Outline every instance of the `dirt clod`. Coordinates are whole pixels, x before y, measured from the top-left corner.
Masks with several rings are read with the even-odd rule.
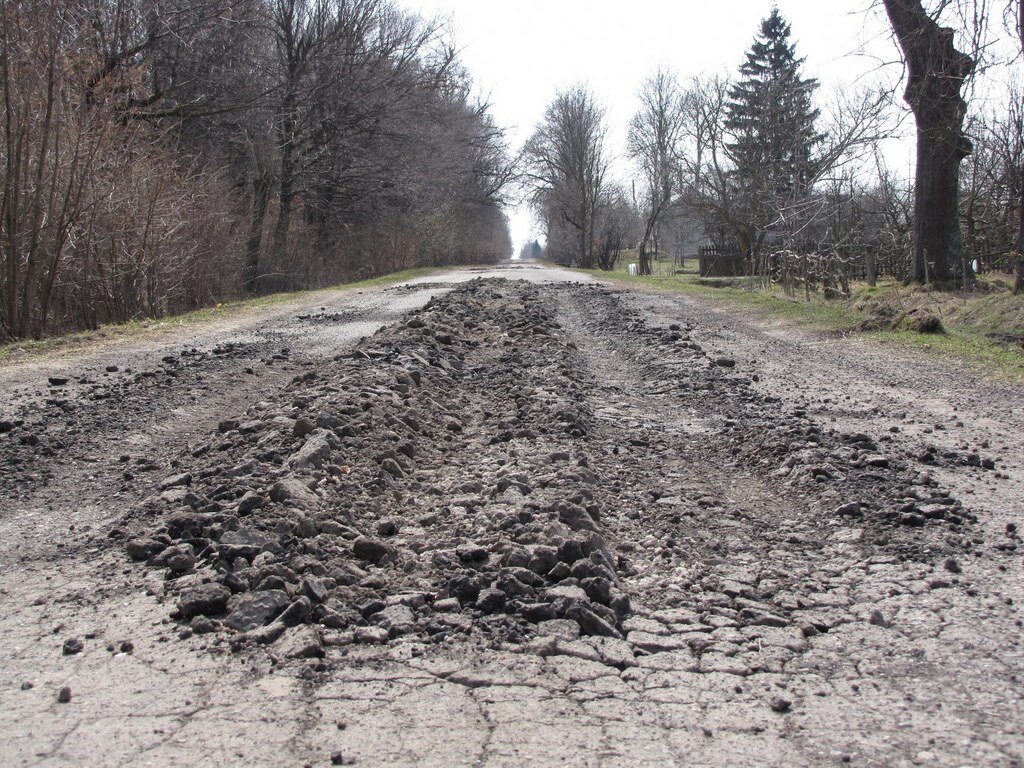
[[[792,706],[792,702],[790,700],[783,697],[773,697],[769,703],[770,708],[775,712],[780,713],[784,713],[789,712]]]

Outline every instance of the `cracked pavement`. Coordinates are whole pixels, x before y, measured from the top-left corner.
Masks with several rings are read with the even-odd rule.
[[[1024,761],[1020,595],[1024,575],[1016,536],[1022,487],[1022,392],[937,361],[800,331],[690,298],[601,285],[564,271],[522,265],[487,271],[454,271],[358,295],[323,293],[226,327],[0,368],[8,398],[0,418],[25,422],[0,438],[5,478],[1,504],[0,763],[12,765],[727,766],[739,765],[1018,766]],[[354,467],[336,489],[322,477],[310,517],[344,515],[345,527],[370,536],[383,519],[400,522],[387,539],[394,558],[352,567],[353,583],[337,585],[338,626],[312,621],[322,653],[296,659],[220,625],[195,633],[170,613],[191,580],[221,578],[214,559],[181,576],[130,562],[117,530],[141,534],[174,511],[138,512],[169,474],[192,471],[191,493],[211,498],[229,476],[201,451],[227,418],[297,419],[296,401],[341,409],[340,395],[376,398],[368,414],[415,406],[424,425],[458,414],[460,431],[448,441],[424,434],[410,460],[386,482],[359,475],[361,463],[380,460],[378,435],[369,428],[332,449]],[[629,596],[630,610],[598,635],[554,598],[557,618],[537,617],[532,588],[511,594],[503,611],[485,612],[468,596],[451,605],[451,576],[465,572],[499,584],[513,552],[594,533],[614,566],[612,589]],[[389,394],[374,377],[432,341],[404,313],[424,308],[426,326],[441,312],[461,311],[451,344],[463,369],[425,366],[424,385]],[[341,596],[411,608],[412,626],[359,641],[378,613],[344,614]],[[535,588],[537,596],[592,583],[565,568]],[[310,545],[346,556],[351,540],[322,526]],[[241,434],[216,462],[244,466],[250,439]],[[294,383],[310,371],[353,379],[351,393],[314,381]],[[390,346],[399,357],[334,360],[341,352]],[[593,510],[582,521],[560,502],[584,490]],[[453,556],[470,544],[484,548],[496,570]],[[515,328],[514,307],[528,307],[544,333]],[[70,374],[70,394],[46,386],[47,377]],[[94,388],[114,360],[117,380]],[[80,653],[61,652],[71,636],[84,642]],[[29,424],[38,443],[14,442]],[[194,348],[174,366],[163,358]]]

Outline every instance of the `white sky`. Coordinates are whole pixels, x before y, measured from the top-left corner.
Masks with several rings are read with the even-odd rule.
[[[518,149],[530,134],[556,90],[584,80],[609,112],[611,147],[619,156],[615,175],[627,181],[633,172],[623,154],[627,123],[637,107],[636,93],[644,78],[661,65],[673,70],[683,79],[705,72],[735,74],[772,4],[769,0],[401,0],[400,4],[424,16],[448,18],[463,60],[482,94],[489,97],[497,122],[508,129],[513,150]],[[798,54],[806,58],[804,73],[822,81],[822,93],[881,80],[896,89],[903,70],[883,12],[868,0],[778,0],[779,11],[791,23]],[[514,247],[538,235],[528,209],[509,210]],[[910,175],[911,147],[906,141],[887,151],[890,163],[906,167],[893,169]]]

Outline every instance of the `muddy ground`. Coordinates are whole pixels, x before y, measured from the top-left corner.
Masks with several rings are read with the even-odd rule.
[[[150,339],[126,340],[0,368],[0,728],[3,765],[419,765],[446,766],[1021,765],[1024,760],[1021,627],[1022,393],[948,364],[795,330],[693,298],[638,292],[538,266],[452,271],[389,288],[315,294],[275,308]]]

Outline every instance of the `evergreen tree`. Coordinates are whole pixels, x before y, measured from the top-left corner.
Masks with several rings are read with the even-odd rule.
[[[790,42],[791,27],[780,14],[777,7],[773,7],[770,16],[762,21],[760,31],[740,68],[741,79],[730,89],[726,126],[732,136],[728,148],[736,164],[741,188],[762,204],[770,197],[785,200],[806,194],[814,175],[812,167],[814,148],[824,137],[814,129],[819,111],[813,107],[812,96],[818,85],[817,79],[801,77],[800,69],[805,59],[797,58],[794,44]]]

